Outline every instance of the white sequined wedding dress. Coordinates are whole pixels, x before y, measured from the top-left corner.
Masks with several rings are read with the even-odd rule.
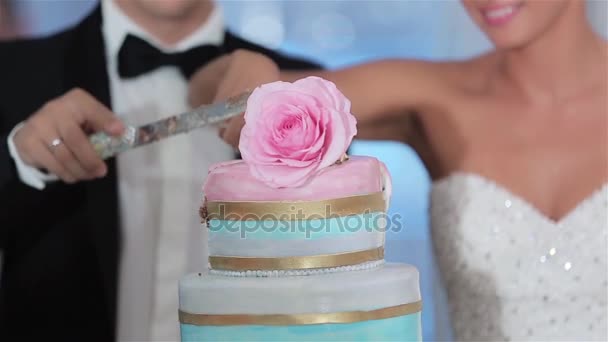
[[[444,285],[447,290],[454,336],[459,341],[533,340],[538,341],[566,340],[571,341],[607,340],[607,322],[608,184],[598,189],[558,222],[548,219],[529,203],[488,179],[469,173],[456,173],[433,184],[431,199],[432,231],[435,249]]]

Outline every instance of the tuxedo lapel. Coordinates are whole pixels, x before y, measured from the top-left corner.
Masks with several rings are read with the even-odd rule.
[[[117,294],[120,243],[120,235],[116,169],[115,159],[107,160],[108,172],[106,177],[85,183],[87,222],[91,240],[96,249],[98,263],[105,291],[108,318],[114,327],[116,316]],[[101,28],[102,19],[101,11],[99,7],[75,29],[74,40],[67,55],[66,66],[65,89],[79,87],[93,95],[107,107],[111,107],[110,95],[104,44]]]

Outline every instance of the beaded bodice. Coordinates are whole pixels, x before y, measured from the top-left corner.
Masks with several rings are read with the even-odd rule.
[[[607,340],[607,313],[608,183],[601,187],[558,222],[549,219],[526,201],[486,178],[470,173],[455,173],[433,185],[431,200],[432,230],[435,249],[449,301],[452,322],[456,339],[472,341],[491,340]]]

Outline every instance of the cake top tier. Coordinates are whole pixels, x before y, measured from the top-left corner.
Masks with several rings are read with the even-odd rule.
[[[272,188],[250,174],[247,166],[242,160],[215,165],[211,170],[205,187],[206,201],[201,211],[202,219],[206,221],[208,229],[210,264],[213,269],[244,271],[251,270],[264,271],[262,276],[269,276],[273,270],[283,270],[321,268],[333,268],[378,261],[383,259],[383,250],[387,208],[391,190],[390,178],[383,163],[372,157],[355,156],[344,162],[325,168],[304,186],[293,188]],[[229,266],[223,259],[240,266]]]
[[[352,156],[349,160],[323,169],[319,172],[303,186],[292,188],[273,188],[252,175],[246,161],[233,161],[216,164],[211,167],[204,186],[204,192],[207,201],[315,201],[371,194],[384,191],[387,198],[390,194],[390,180],[384,164],[372,157]]]

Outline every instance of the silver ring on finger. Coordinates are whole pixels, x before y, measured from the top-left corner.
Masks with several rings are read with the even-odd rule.
[[[63,140],[61,138],[57,137],[52,140],[49,145],[49,149],[54,152],[57,148],[63,144]]]

